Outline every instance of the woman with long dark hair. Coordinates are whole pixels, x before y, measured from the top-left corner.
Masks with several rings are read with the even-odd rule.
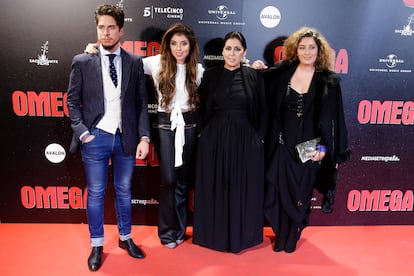
[[[204,69],[198,61],[199,55],[199,47],[193,30],[188,26],[181,23],[177,23],[170,26],[163,36],[161,43],[160,55],[144,58],[144,72],[152,76],[157,94],[158,103],[157,122],[155,126],[158,130],[158,139],[154,140],[159,159],[161,175],[161,181],[159,193],[158,220],[158,234],[162,244],[171,249],[184,242],[187,223],[188,201],[189,188],[193,185],[195,169],[195,160],[197,136],[196,127],[197,122],[196,109],[198,98],[197,89],[201,79]]]

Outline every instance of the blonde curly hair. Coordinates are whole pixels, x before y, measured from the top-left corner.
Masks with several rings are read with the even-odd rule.
[[[304,26],[306,27],[302,27],[290,35],[285,41],[283,47],[284,59],[294,61],[298,60],[297,52],[298,46],[303,37],[312,37],[315,41],[318,47],[318,54],[317,58],[315,62],[315,66],[317,70],[332,69],[333,64],[332,59],[332,50],[328,42],[324,36],[320,32],[314,28],[308,27]]]

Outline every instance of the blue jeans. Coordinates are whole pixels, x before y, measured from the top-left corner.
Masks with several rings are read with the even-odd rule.
[[[90,143],[82,144],[82,155],[86,177],[88,191],[87,202],[87,215],[92,246],[102,246],[104,242],[104,198],[107,186],[108,176],[109,160],[111,160],[113,169],[113,181],[115,193],[115,204],[119,234],[122,241],[130,237],[131,227],[131,180],[134,169],[135,161],[135,156],[132,155],[128,156],[123,153],[121,138],[119,131],[114,135],[96,128],[91,130],[91,134],[96,137]]]

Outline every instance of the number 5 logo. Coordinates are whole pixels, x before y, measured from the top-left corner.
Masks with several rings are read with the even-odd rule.
[[[144,10],[144,14],[143,15],[144,17],[148,17],[151,16],[151,7],[146,7]]]

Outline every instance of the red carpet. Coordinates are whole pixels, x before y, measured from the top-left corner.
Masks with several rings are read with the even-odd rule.
[[[158,239],[156,227],[134,225],[132,235],[135,241],[146,253],[146,259],[134,259],[116,245],[118,239],[116,225],[105,225],[104,263],[98,272],[89,272],[87,265],[87,259],[90,252],[87,225],[77,224],[0,224],[0,275],[6,276],[13,275],[60,275],[181,275],[290,275],[332,275],[336,276],[343,275],[414,275],[414,226],[383,226],[309,227],[304,230],[296,251],[292,254],[272,252],[271,243],[275,236],[269,228],[265,228],[264,241],[261,245],[237,254],[217,252],[192,244],[191,239],[173,250],[161,246]],[[192,234],[189,227],[188,234]]]

